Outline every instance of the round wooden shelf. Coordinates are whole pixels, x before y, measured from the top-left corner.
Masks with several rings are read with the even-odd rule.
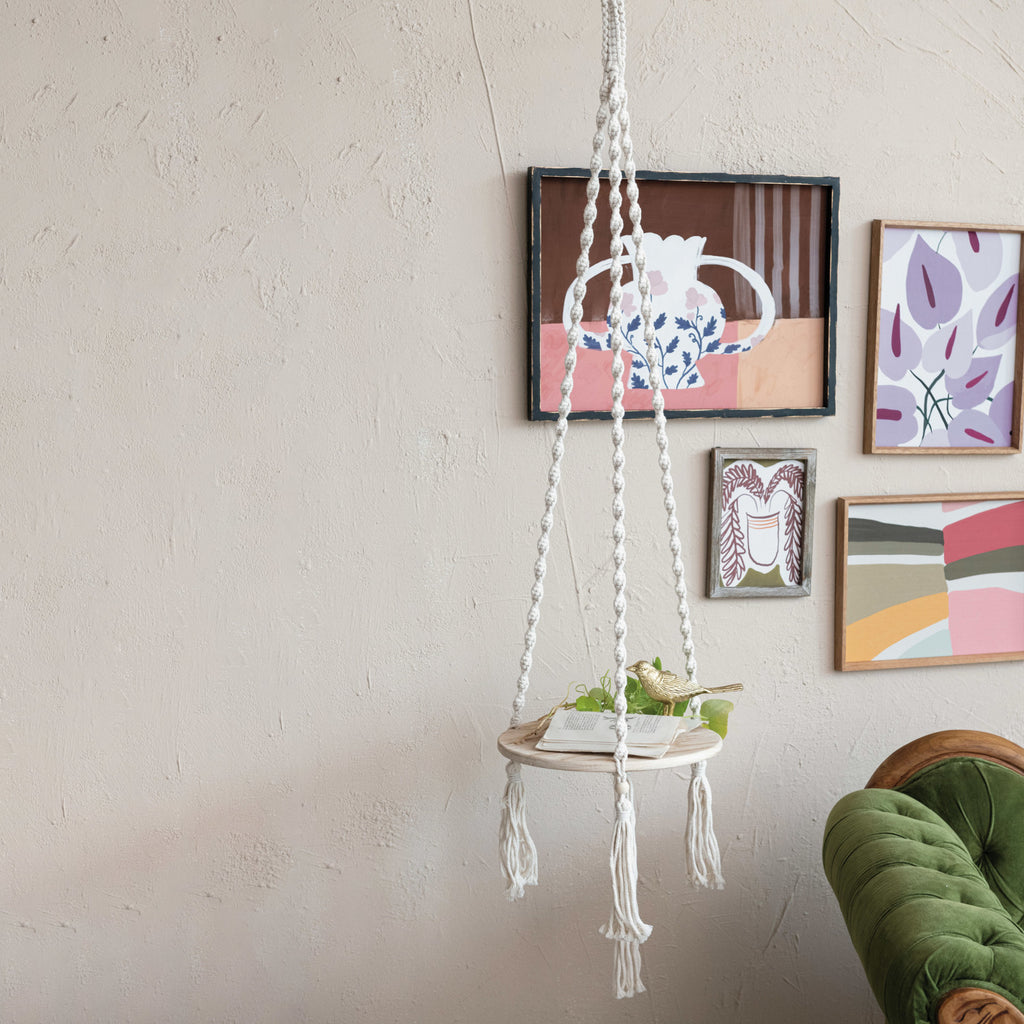
[[[530,766],[554,770],[615,773],[614,756],[610,753],[587,753],[538,750],[536,744],[539,737],[526,738],[539,724],[535,721],[507,730],[498,737],[498,750],[508,759]],[[700,727],[691,731],[678,733],[666,753],[658,758],[629,756],[626,761],[627,772],[634,772],[669,769],[708,759],[719,753],[723,745],[722,738],[708,728]]]

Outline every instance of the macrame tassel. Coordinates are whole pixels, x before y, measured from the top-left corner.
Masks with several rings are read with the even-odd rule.
[[[637,900],[637,887],[638,875],[634,809],[630,798],[628,781],[618,781],[616,785],[616,816],[610,858],[613,893],[613,907],[608,925],[600,929],[602,934],[616,942],[615,955],[615,993],[617,998],[627,998],[646,990],[640,977],[641,961],[639,945],[650,936],[652,928],[641,920]]]
[[[525,811],[525,792],[519,764],[510,760],[506,766],[507,781],[502,801],[502,810],[499,837],[499,850],[502,873],[507,885],[506,894],[510,902],[522,898],[525,885],[538,885],[537,851],[527,826]]]
[[[641,978],[641,959],[638,940],[618,939],[615,945],[614,961],[615,991],[617,998],[629,998],[646,990]]]
[[[719,847],[713,830],[711,790],[706,774],[706,761],[693,763],[688,796],[688,818],[686,828],[687,867],[690,881],[694,886],[717,889],[724,889]]]

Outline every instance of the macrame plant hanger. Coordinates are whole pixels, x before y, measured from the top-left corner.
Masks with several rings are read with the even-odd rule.
[[[614,773],[615,817],[610,856],[613,901],[609,922],[600,931],[615,943],[614,991],[620,999],[643,991],[639,946],[649,937],[652,928],[641,920],[637,900],[637,859],[634,809],[627,772],[692,765],[686,831],[687,868],[690,881],[698,887],[723,888],[719,851],[712,827],[711,796],[705,771],[706,760],[721,749],[721,738],[703,728],[680,734],[665,756],[627,765],[626,674],[626,602],[623,420],[622,295],[623,248],[620,186],[624,176],[629,204],[634,272],[640,296],[660,466],[687,679],[696,684],[696,665],[681,550],[653,320],[625,86],[626,38],[624,0],[602,0],[603,25],[602,44],[603,74],[574,286],[564,375],[539,540],[524,647],[509,729],[498,740],[499,749],[508,759],[500,829],[500,859],[510,901],[523,897],[525,886],[538,884],[537,852],[526,823],[522,764],[565,770],[598,771]],[[613,756],[536,751],[533,723],[521,725],[543,595],[547,556],[557,497],[583,311],[605,140],[608,144],[611,245],[609,322],[612,352],[612,457],[614,566],[616,747]],[[699,710],[699,697],[693,697],[689,710]]]

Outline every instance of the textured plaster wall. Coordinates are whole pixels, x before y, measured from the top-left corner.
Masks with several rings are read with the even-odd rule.
[[[502,771],[493,740],[507,723],[523,629],[552,426],[525,422],[526,166],[586,162],[599,77],[599,3],[530,1],[8,0],[0,6],[0,466],[0,624],[0,1019],[12,1022],[347,1022],[880,1021],[818,865],[822,825],[831,803],[906,739],[958,724],[1024,738],[1020,664],[840,675],[831,670],[834,505],[837,495],[1020,487],[1024,458],[869,458],[860,453],[869,225],[873,217],[1024,223],[1024,8],[1009,1],[631,0],[633,128],[641,167],[841,176],[838,416],[821,420],[674,422],[670,428],[702,675],[707,682],[745,682],[725,751],[710,767],[728,889],[695,894],[683,879],[684,779],[669,771],[638,782],[641,911],[655,930],[643,953],[649,993],[625,1004],[611,999],[607,855],[613,800],[607,779],[526,773],[543,881],[521,905],[504,902],[495,854]],[[805,600],[708,602],[703,596],[707,449],[715,445],[814,446],[819,452],[814,594]],[[608,434],[601,425],[573,426],[529,709],[539,712],[612,662]],[[642,424],[627,443],[631,651],[668,653],[676,633],[652,435]]]

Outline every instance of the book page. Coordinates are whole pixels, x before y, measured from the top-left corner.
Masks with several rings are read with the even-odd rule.
[[[545,736],[546,740],[565,739],[582,739],[614,743],[616,720],[614,712],[583,712],[572,709],[561,709],[553,716]],[[674,737],[681,720],[670,716],[661,716],[632,714],[627,716],[628,743],[668,743]]]

